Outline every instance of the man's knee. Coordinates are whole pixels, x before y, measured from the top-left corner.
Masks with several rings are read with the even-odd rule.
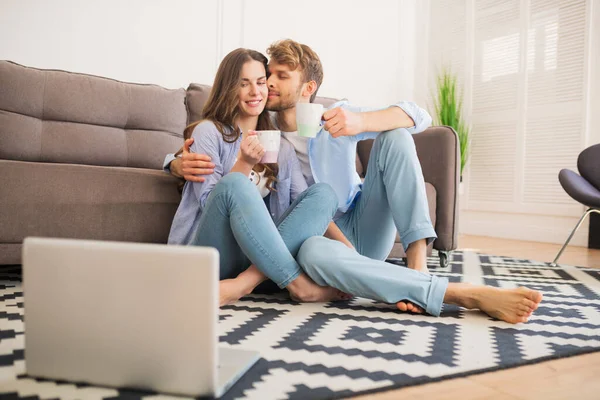
[[[376,140],[379,141],[379,146],[383,149],[388,149],[394,152],[415,152],[415,147],[414,140],[411,135],[406,129],[402,128],[392,130],[383,132],[378,136]]]
[[[298,263],[308,272],[321,264],[324,254],[327,250],[325,249],[328,239],[322,236],[314,236],[307,239],[301,246],[297,256]]]

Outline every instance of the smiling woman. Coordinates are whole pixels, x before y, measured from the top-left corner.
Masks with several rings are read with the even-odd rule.
[[[265,56],[259,52],[252,50],[240,48],[233,51],[226,56],[219,67],[214,81],[213,88],[203,109],[204,118],[213,122],[224,137],[227,142],[236,142],[245,127],[234,124],[239,117],[259,117],[253,129],[264,130],[274,129],[267,113],[263,113],[268,91],[266,87],[266,76],[267,60]],[[185,134],[186,139],[191,136],[193,130],[202,120],[187,127]],[[232,128],[232,132],[228,133],[225,128]],[[240,122],[245,122],[247,118],[242,118]]]
[[[264,109],[268,93],[266,82],[267,77],[266,77],[264,65],[260,62],[255,60],[250,62],[246,62],[242,69],[242,73],[241,86],[239,92],[239,97],[240,111],[245,114],[253,116],[259,116]],[[240,128],[244,131],[243,127]]]
[[[204,119],[212,121],[222,135],[225,142],[232,143],[237,142],[243,132],[248,132],[252,130],[274,130],[273,125],[267,113],[263,113],[267,99],[268,91],[266,83],[267,58],[259,52],[253,50],[240,48],[233,51],[224,58],[218,70],[214,81],[214,85],[203,111]],[[273,190],[273,184],[276,180],[278,164],[264,164],[260,163],[253,166],[253,170],[266,180],[268,189]],[[200,120],[188,126],[184,132],[184,139],[190,138],[194,130],[203,120]]]

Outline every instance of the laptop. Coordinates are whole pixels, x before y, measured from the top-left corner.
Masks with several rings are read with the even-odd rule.
[[[259,359],[258,352],[218,347],[218,309],[219,252],[214,248],[81,240],[38,238],[25,238],[23,249],[23,273],[26,373],[32,377],[79,382],[111,387],[140,389],[179,395],[220,397]]]

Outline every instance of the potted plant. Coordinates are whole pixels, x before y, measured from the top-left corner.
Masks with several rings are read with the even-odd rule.
[[[470,139],[471,128],[465,121],[462,107],[463,101],[462,90],[459,94],[457,78],[456,74],[452,73],[447,67],[438,74],[436,92],[434,96],[434,123],[437,125],[443,125],[452,127],[458,134],[460,149],[460,180],[462,183],[462,176],[469,157]]]

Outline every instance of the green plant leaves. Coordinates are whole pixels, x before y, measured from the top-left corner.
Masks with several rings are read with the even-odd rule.
[[[462,114],[462,93],[458,92],[457,76],[445,67],[438,75],[437,82],[436,93],[434,97],[435,125],[444,125],[452,127],[458,134],[460,146],[461,166],[460,172],[461,176],[468,160],[470,143],[470,136],[471,130],[469,124],[466,123]]]

